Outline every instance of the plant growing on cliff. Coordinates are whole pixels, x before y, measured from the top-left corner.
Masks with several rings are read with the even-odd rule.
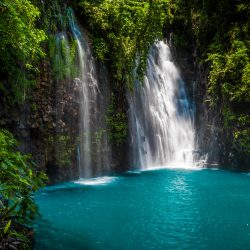
[[[208,55],[208,59],[211,63],[209,75],[209,84],[208,93],[210,96],[210,103],[213,105],[220,105],[223,111],[222,113],[224,120],[224,128],[232,131],[234,146],[237,151],[244,153],[250,154],[250,141],[246,138],[250,138],[250,118],[249,114],[250,96],[250,84],[249,80],[250,72],[250,51],[248,43],[240,40],[233,40],[230,50],[221,50],[217,52],[213,52]]]
[[[54,155],[55,158],[58,165],[66,167],[70,166],[72,159],[76,152],[76,146],[74,142],[72,141],[72,137],[66,134],[57,134],[55,135],[49,135],[47,139],[46,138],[47,145],[47,149],[52,151],[53,152],[49,152]]]
[[[128,133],[127,118],[127,114],[121,111],[117,111],[115,103],[115,97],[112,93],[110,105],[109,104],[107,112],[106,121],[108,126],[109,138],[111,142],[114,146],[119,146],[123,144],[125,140]]]
[[[49,40],[48,45],[49,55],[52,67],[52,72],[54,76],[57,80],[61,80],[65,78],[72,78],[76,77],[78,72],[77,67],[77,41],[73,39],[69,40],[66,36],[67,35],[58,34],[56,35],[49,35]]]
[[[175,9],[173,25],[174,33],[180,34],[193,43],[187,48],[191,49],[195,46],[195,53],[200,63],[208,69],[207,101],[209,104],[209,108],[219,111],[221,115],[223,124],[223,131],[226,136],[225,140],[231,141],[231,151],[235,152],[241,158],[250,157],[250,115],[249,111],[250,99],[250,25],[249,19],[250,17],[250,5],[249,1],[240,0],[238,1],[227,0],[219,1],[212,1],[208,0],[200,1],[191,0],[189,1],[177,0],[175,3]]]
[[[169,0],[156,0],[152,1],[144,0],[118,0],[114,1],[104,0],[81,0],[80,5],[84,15],[87,17],[87,23],[92,36],[93,45],[96,54],[99,59],[107,62],[110,66],[115,78],[118,82],[123,81],[131,85],[134,76],[139,77],[143,75],[146,65],[146,60],[150,47],[156,39],[162,38],[162,30],[165,23],[170,22],[171,14]],[[136,64],[136,58],[138,63],[137,72],[134,72]]]
[[[12,134],[5,130],[0,130],[0,206],[0,249],[24,249],[28,248],[30,241],[28,234],[32,231],[29,228],[38,212],[37,207],[34,201],[34,192],[38,190],[46,179],[45,175],[42,173],[35,173],[33,170],[33,164],[30,159],[30,156],[22,154],[16,150],[17,143]]]

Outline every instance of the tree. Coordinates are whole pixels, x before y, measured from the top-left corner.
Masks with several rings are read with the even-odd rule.
[[[44,41],[46,37],[44,32],[36,27],[36,21],[38,20],[40,13],[38,9],[28,0],[2,0],[0,3],[0,71],[7,71],[14,65],[23,65],[24,68],[32,68],[32,63],[36,61],[39,57],[43,55],[43,52],[40,46],[42,41]]]

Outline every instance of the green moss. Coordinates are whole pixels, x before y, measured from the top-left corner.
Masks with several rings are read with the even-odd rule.
[[[117,109],[115,103],[115,97],[113,93],[112,95],[111,102],[108,108],[107,113],[106,120],[109,130],[109,137],[110,141],[114,146],[118,146],[122,145],[125,141],[127,137],[128,131],[127,119],[127,115],[126,113],[121,111],[117,111]]]
[[[93,136],[90,138],[94,138],[92,140],[92,143],[97,145],[100,144],[100,143],[107,132],[107,131],[108,130],[102,128],[98,129],[99,130],[93,132]]]
[[[55,158],[56,160],[56,164],[57,164],[62,167],[69,167],[71,164],[75,154],[76,150],[76,143],[72,142],[72,137],[69,135],[63,134],[59,134],[57,135],[50,135],[47,140],[48,149],[52,150]]]
[[[68,40],[58,38],[58,37],[54,35],[50,35],[49,37],[49,41],[48,45],[49,49],[49,55],[52,67],[52,71],[54,79],[61,80],[67,78],[72,78],[76,77],[78,73],[77,60],[77,43],[75,40],[71,40],[68,44]]]

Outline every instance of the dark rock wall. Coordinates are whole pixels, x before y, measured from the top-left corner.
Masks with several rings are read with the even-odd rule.
[[[45,171],[48,175],[51,182],[58,182],[76,178],[78,174],[76,151],[76,140],[78,131],[79,95],[79,87],[76,81],[70,80],[64,80],[57,82],[53,81],[51,76],[50,65],[48,61],[44,60],[40,66],[40,74],[35,87],[29,95],[29,98],[22,104],[9,106],[7,99],[0,99],[1,105],[0,113],[1,119],[1,126],[7,128],[15,134],[20,144],[19,149],[25,153],[31,153],[38,169]]]
[[[197,135],[197,141],[201,157],[205,164],[208,165],[220,164],[222,163],[220,155],[222,149],[223,127],[222,119],[220,111],[218,107],[210,108],[206,101],[207,99],[208,75],[208,69],[206,66],[196,63],[195,66],[196,71],[195,96],[196,109],[195,124]]]

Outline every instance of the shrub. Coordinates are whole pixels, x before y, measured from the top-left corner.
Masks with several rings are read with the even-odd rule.
[[[0,249],[25,249],[29,247],[30,241],[29,236],[30,228],[35,217],[38,213],[38,209],[33,196],[35,191],[37,191],[43,184],[46,179],[45,175],[42,173],[36,173],[33,169],[34,165],[30,159],[30,155],[24,155],[16,150],[17,143],[12,134],[5,130],[0,129],[0,134],[0,208]]]

